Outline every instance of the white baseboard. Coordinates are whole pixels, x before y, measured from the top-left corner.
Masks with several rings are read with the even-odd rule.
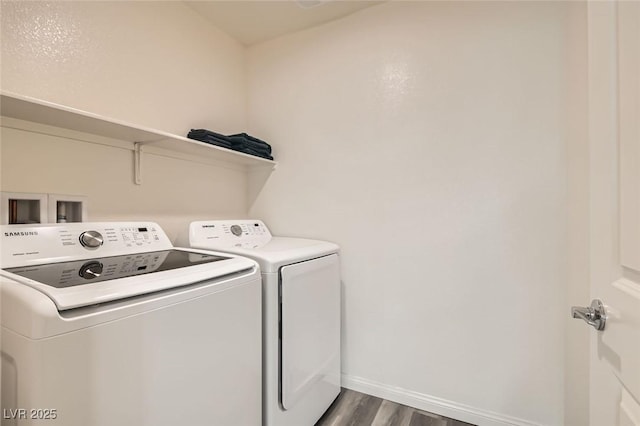
[[[517,418],[464,405],[459,403],[412,391],[379,383],[358,377],[342,375],[342,386],[349,389],[381,398],[436,414],[481,426],[544,426],[540,424]]]

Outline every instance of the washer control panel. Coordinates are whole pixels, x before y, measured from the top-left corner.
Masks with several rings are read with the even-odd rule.
[[[270,231],[262,221],[258,220],[221,220],[217,221],[199,221],[191,223],[189,231],[190,244],[193,246],[204,246],[215,247],[221,249],[234,247],[235,248],[252,249],[260,247],[269,242],[272,238]]]
[[[78,223],[27,225],[10,225],[0,226],[0,244],[3,249],[1,255],[1,268],[41,263],[44,258],[49,263],[59,261],[80,259],[96,256],[111,256],[171,249],[173,245],[159,225],[152,222],[96,222],[94,223]],[[95,272],[95,267],[86,273]]]

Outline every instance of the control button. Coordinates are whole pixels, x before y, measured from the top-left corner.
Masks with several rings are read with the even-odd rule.
[[[86,231],[81,234],[79,238],[80,243],[85,247],[89,249],[95,249],[99,247],[103,244],[103,236],[99,232],[95,231]]]
[[[88,279],[93,279],[101,276],[103,269],[103,265],[99,262],[95,261],[91,261],[86,263],[81,267],[79,271],[79,275],[83,278]]]
[[[242,230],[240,226],[238,225],[232,225],[230,229],[233,234],[238,237],[242,235]]]

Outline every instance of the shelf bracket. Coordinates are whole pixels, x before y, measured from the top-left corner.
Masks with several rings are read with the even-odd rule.
[[[134,182],[137,186],[142,184],[142,153],[143,143],[139,142],[134,142]]]

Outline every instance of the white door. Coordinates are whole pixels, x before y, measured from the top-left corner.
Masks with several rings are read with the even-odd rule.
[[[281,267],[281,405],[286,410],[291,410],[301,399],[313,400],[319,407],[316,420],[337,396],[340,391],[340,278],[338,254],[334,254],[316,259]]]
[[[595,426],[640,426],[640,2],[590,2],[588,14],[589,96],[590,202],[590,269],[592,298],[602,300],[606,310],[606,325],[603,331],[592,330],[590,353],[590,425]]]

